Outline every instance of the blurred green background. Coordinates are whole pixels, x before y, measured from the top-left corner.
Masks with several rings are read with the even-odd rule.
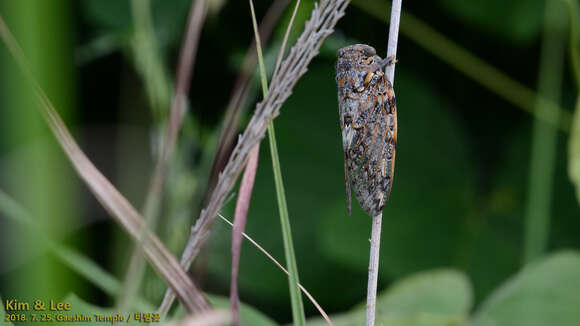
[[[571,120],[578,92],[570,56],[570,31],[577,23],[577,0],[459,1],[439,0],[435,1],[404,1],[395,78],[399,125],[396,168],[392,196],[384,211],[379,282],[379,319],[385,325],[545,325],[557,319],[557,325],[580,325],[580,213],[573,180],[571,135],[580,136]],[[32,71],[91,160],[137,208],[142,206],[172,94],[176,64],[191,0],[0,0],[0,13],[24,49]],[[73,293],[87,304],[111,308],[116,299],[65,261],[60,248],[76,249],[122,282],[132,248],[126,235],[105,212],[76,175],[37,112],[33,93],[23,82],[5,46],[0,46],[0,296],[4,298],[63,298]],[[387,1],[353,1],[274,121],[301,282],[339,325],[353,325],[366,295],[370,218],[354,203],[352,217],[347,216],[344,191],[344,174],[334,74],[336,49],[354,43],[371,44],[381,56],[386,55],[389,8]],[[253,39],[249,6],[245,1],[210,0],[189,93],[189,110],[170,167],[157,234],[178,257],[201,208],[226,110],[245,52]],[[278,324],[291,322],[287,277],[251,245],[243,243],[240,276],[241,299]],[[268,145],[262,147],[246,231],[280,261],[285,261]],[[228,297],[230,278],[230,227],[217,219],[211,237],[191,271],[206,292]],[[267,70],[271,73],[294,5],[293,0],[282,14],[264,48]],[[139,296],[156,308],[166,287],[152,270],[148,270]],[[257,77],[253,79],[237,131],[241,133],[261,96]],[[301,2],[289,45],[294,43],[315,3],[307,0]],[[259,21],[275,1],[258,1],[254,1]],[[236,200],[229,200],[221,212],[231,220]],[[541,94],[555,105],[536,104],[534,94]],[[315,308],[305,300],[307,316],[317,317]]]

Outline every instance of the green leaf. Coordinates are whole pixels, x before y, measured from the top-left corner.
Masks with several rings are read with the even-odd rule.
[[[376,324],[385,326],[460,325],[468,316],[469,310],[472,304],[472,291],[469,281],[465,275],[458,271],[445,269],[422,272],[412,275],[397,282],[377,298],[377,315]],[[360,325],[364,319],[365,305],[362,303],[350,312],[331,319],[336,326],[350,326]],[[318,319],[309,320],[308,326],[324,325],[323,321]]]
[[[472,298],[471,287],[467,278],[464,274],[458,271],[442,269],[433,271],[421,272],[406,278],[396,283],[385,293],[378,298],[378,314],[381,316],[402,315],[411,315],[419,313],[436,315],[461,317],[466,316],[472,303]]]
[[[563,251],[549,256],[527,266],[514,277],[509,280],[492,294],[482,305],[475,314],[470,324],[472,326],[490,326],[513,325],[540,326],[550,325],[567,326],[575,326],[580,325],[580,276],[580,253],[571,251]]]

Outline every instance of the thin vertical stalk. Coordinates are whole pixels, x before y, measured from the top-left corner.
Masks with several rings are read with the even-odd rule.
[[[382,219],[382,212],[378,215],[373,217],[371,234],[370,251],[369,261],[367,293],[366,316],[366,326],[373,326],[375,322],[376,308],[376,299],[378,279],[380,242]]]
[[[396,57],[398,41],[399,30],[401,10],[401,4],[402,0],[393,0],[391,11],[391,15],[389,31],[388,48],[387,53],[387,57]],[[395,64],[391,64],[386,66],[385,72],[388,79],[394,87],[394,80]]]
[[[376,298],[378,279],[379,264],[380,242],[382,219],[382,212],[376,216],[373,216],[372,221],[371,237],[370,248],[367,293],[366,318],[366,326],[374,326],[376,315]],[[393,0],[391,10],[391,15],[389,31],[388,46],[387,57],[391,57],[396,58],[396,56],[402,0]],[[394,85],[394,78],[395,64],[387,66],[385,72],[388,80]]]
[[[530,171],[525,224],[524,264],[542,255],[547,246],[549,227],[549,220],[551,204],[555,156],[556,152],[557,131],[553,126],[539,120],[534,120]],[[557,0],[547,0],[546,4],[543,37],[540,62],[538,88],[539,95],[555,103],[560,103],[565,39],[564,26],[562,18],[565,14],[563,4]],[[551,110],[540,102],[536,102],[536,112],[541,115],[551,115],[551,121],[558,121],[560,117],[555,110]]]

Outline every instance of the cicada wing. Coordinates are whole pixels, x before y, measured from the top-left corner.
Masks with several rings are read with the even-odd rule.
[[[388,121],[387,125],[389,138],[385,140],[387,144],[388,148],[385,159],[388,161],[386,172],[389,179],[388,185],[385,190],[385,204],[389,199],[394,179],[395,161],[398,129],[397,122],[397,115],[396,100],[393,88],[390,82],[386,81],[385,82],[387,88],[386,97],[385,108],[388,114]]]
[[[394,93],[383,74],[376,73],[378,79],[370,81],[367,91],[362,93],[357,103],[358,113],[353,119],[356,130],[354,134],[350,156],[352,164],[349,171],[356,197],[363,210],[370,216],[375,216],[382,212],[391,191],[394,166],[394,154],[396,138],[396,117],[394,109]]]
[[[345,154],[344,168],[345,178],[346,199],[348,212],[349,217],[350,216],[351,216],[352,205],[351,184],[349,174],[347,168],[347,158]]]

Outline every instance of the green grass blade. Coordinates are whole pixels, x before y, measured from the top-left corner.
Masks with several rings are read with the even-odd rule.
[[[554,164],[556,153],[557,130],[551,125],[539,120],[534,120],[532,140],[532,148],[529,179],[529,188],[525,221],[525,233],[524,262],[527,263],[543,254],[547,246],[554,173]],[[556,1],[548,1],[545,14],[542,47],[540,60],[538,88],[539,92],[543,97],[556,103],[560,103],[566,37],[565,20],[566,13],[562,2]],[[535,109],[538,114],[545,115],[553,115],[551,120],[556,121],[561,118],[556,111],[552,111],[542,103],[538,102]]]
[[[282,230],[287,267],[289,274],[289,284],[292,307],[293,315],[294,325],[305,325],[305,317],[302,297],[298,286],[299,282],[298,272],[293,245],[291,230],[282,176],[276,142],[275,131],[272,121],[268,127],[268,134],[272,159],[278,204]]]
[[[258,31],[258,27],[253,4],[253,0],[249,0],[252,18],[252,22],[256,41],[256,45],[258,57],[258,61],[260,73],[261,82],[263,97],[265,98],[268,93],[268,86],[264,62],[260,36]]]
[[[268,134],[274,174],[277,198],[282,229],[285,254],[289,275],[288,279],[294,325],[306,325],[302,296],[299,287],[298,269],[296,262],[292,239],[290,222],[282,176],[276,142],[274,126],[272,120],[268,127]],[[267,96],[268,89],[265,69],[261,46],[253,4],[252,0],[249,0],[252,16],[252,20],[256,41],[262,87],[264,98]]]

